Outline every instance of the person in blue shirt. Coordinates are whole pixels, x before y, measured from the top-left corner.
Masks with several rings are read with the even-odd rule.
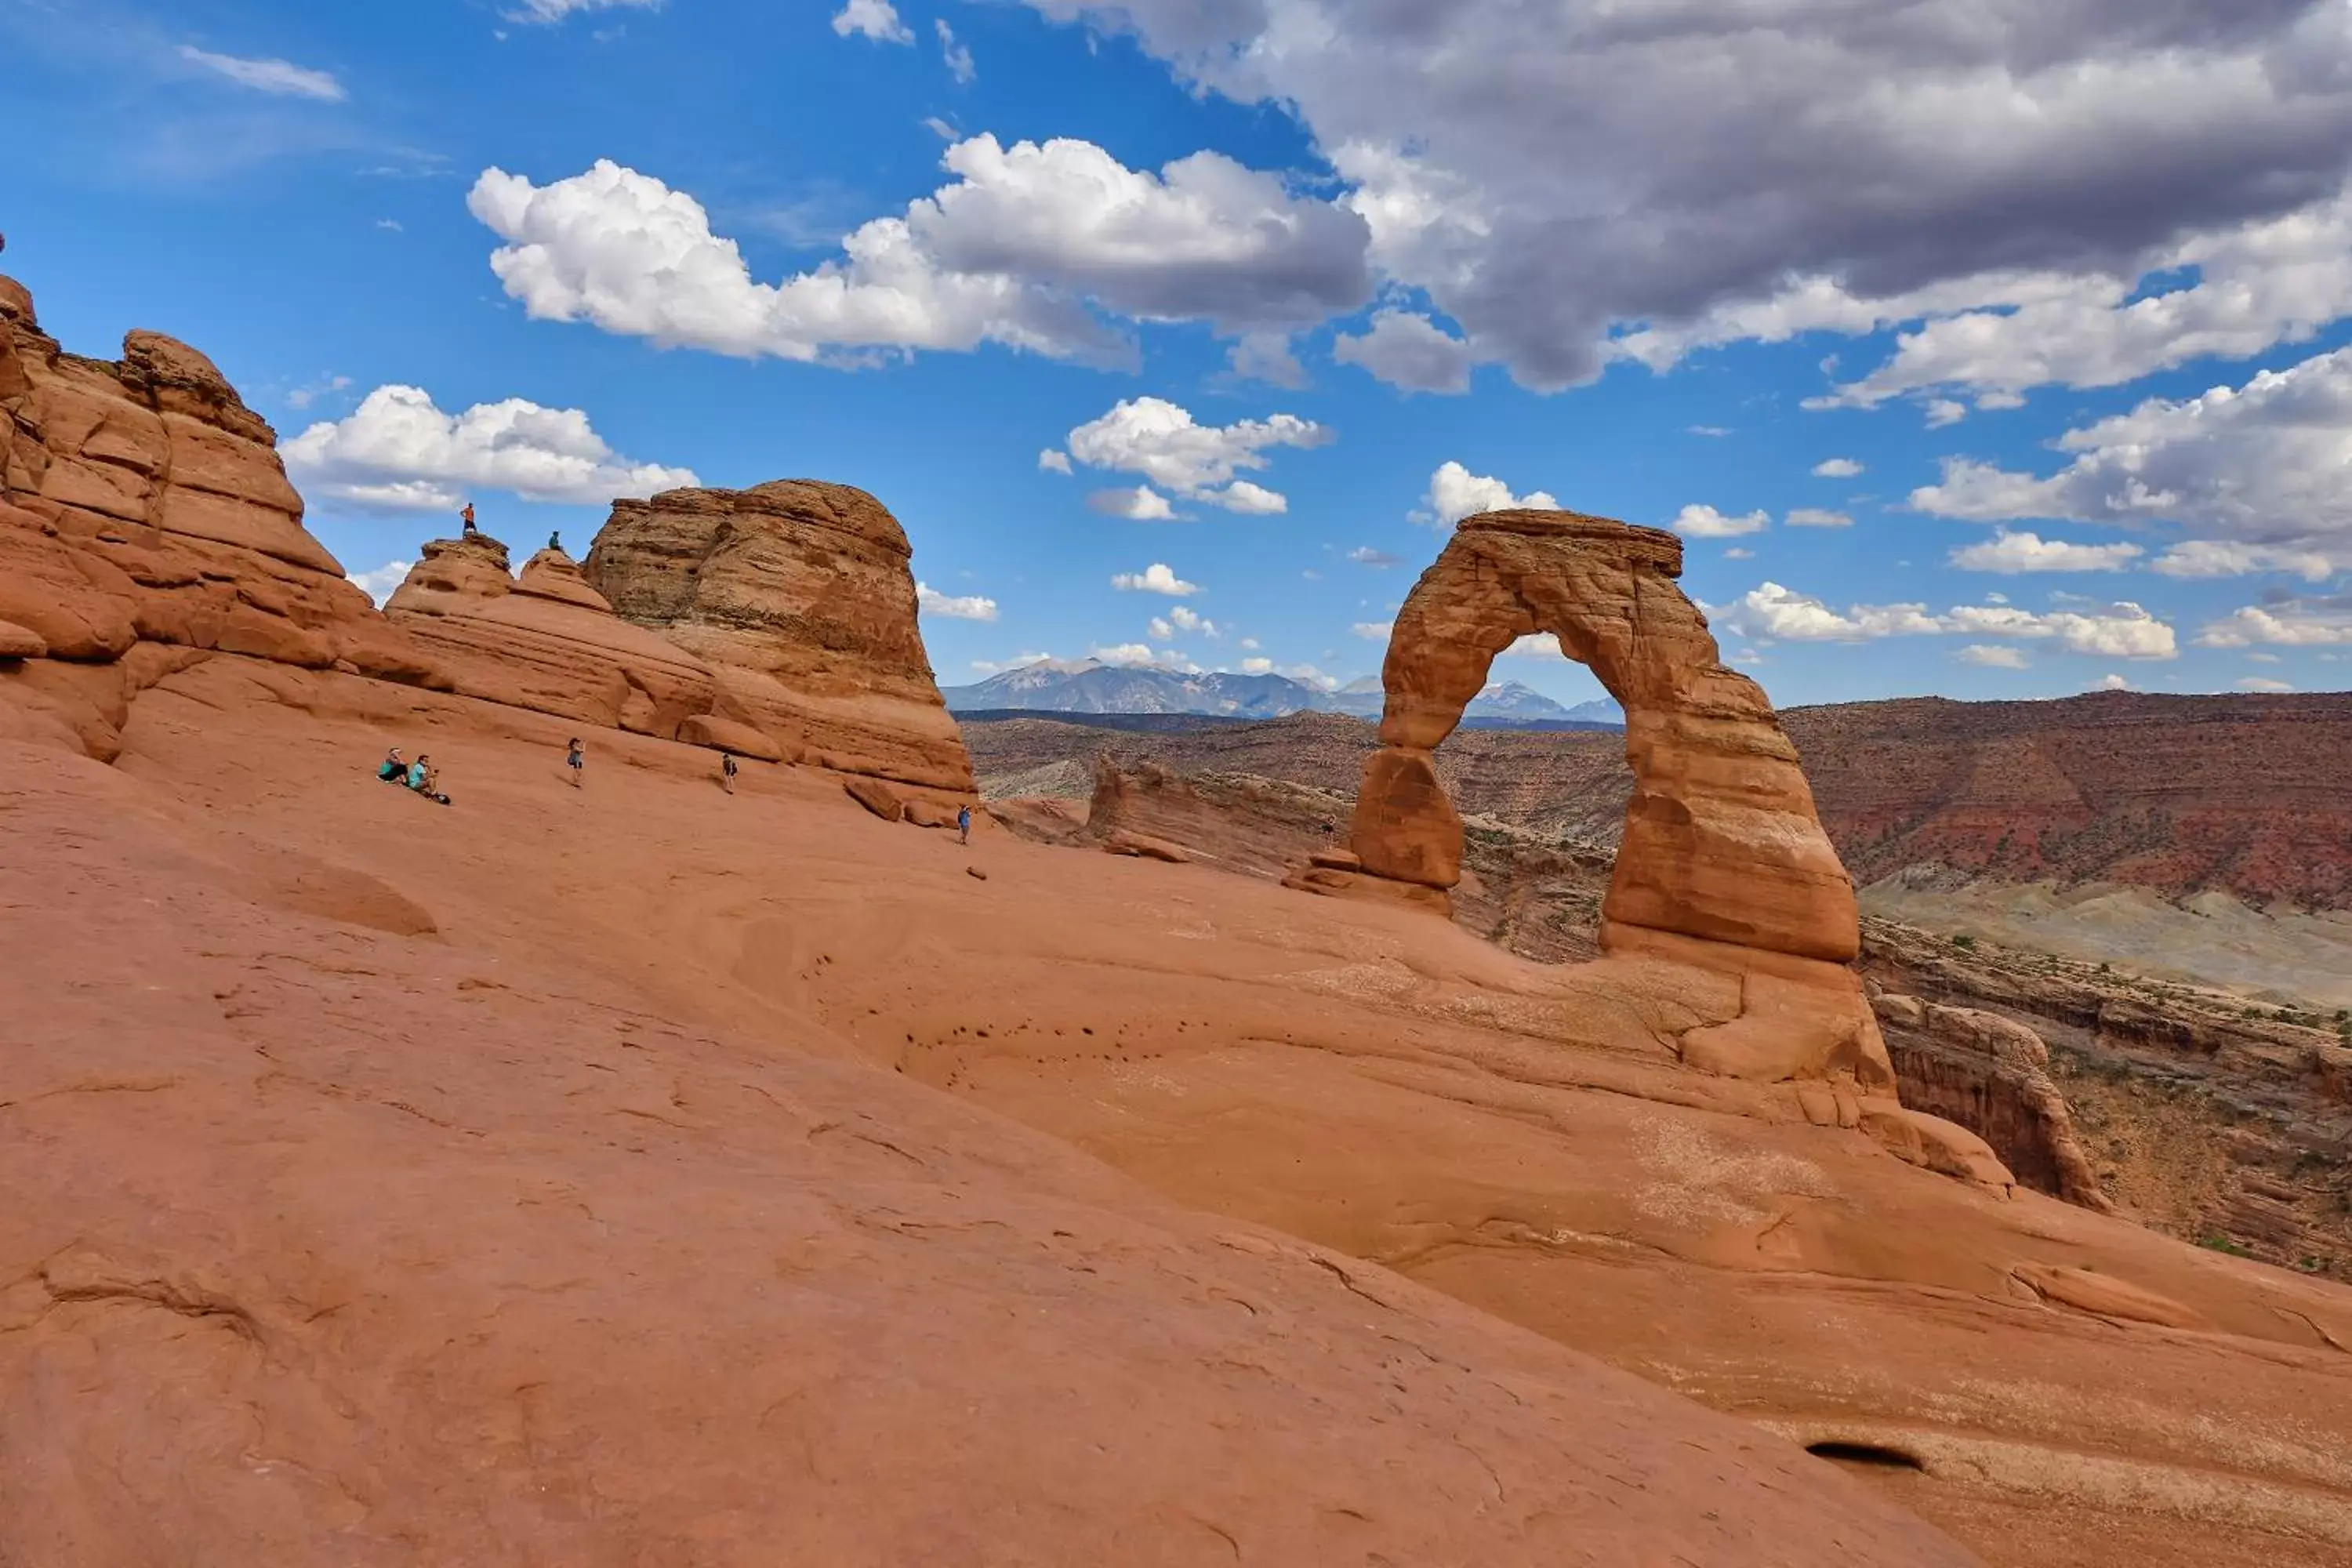
[[[408,770],[407,788],[446,806],[450,804],[449,796],[438,791],[437,774],[431,767],[428,756],[422,754]]]
[[[957,819],[960,845],[968,845],[971,820],[971,806],[967,804],[960,805]]]
[[[388,750],[385,759],[376,771],[376,776],[380,781],[399,784],[406,784],[408,770],[398,747]]]

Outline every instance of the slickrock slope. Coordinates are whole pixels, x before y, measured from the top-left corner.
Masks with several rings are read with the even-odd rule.
[[[2001,1564],[2333,1563],[2352,1540],[2351,1296],[2021,1191],[2006,1198],[1903,1163],[1859,1131],[1812,1122],[1800,1085],[1706,1077],[1679,1061],[1675,1036],[1736,1000],[1734,984],[1648,961],[1537,965],[1412,910],[1298,895],[1257,879],[978,835],[973,845],[866,816],[826,776],[750,764],[732,800],[717,791],[707,752],[615,732],[578,792],[550,761],[572,721],[250,660],[217,658],[165,678],[135,706],[114,771],[56,755],[64,799],[3,814],[9,951],[45,956],[1,973],[0,1017],[44,1019],[38,1079],[0,1089],[13,1226],[67,1224],[118,1273],[58,1271],[44,1331],[191,1360],[183,1381],[131,1359],[137,1388],[206,1388],[205,1410],[272,1410],[260,1448],[243,1422],[188,1471],[160,1457],[85,1467],[170,1500],[224,1495],[315,1476],[334,1518],[413,1524],[434,1481],[457,1518],[522,1519],[544,1557],[598,1561],[566,1528],[663,1558],[688,1512],[796,1542],[785,1521],[843,1517],[793,1478],[809,1473],[893,1531],[946,1518],[991,1489],[1135,1502],[1094,1536],[1028,1535],[1032,1559],[1150,1560],[1161,1520],[1230,1562],[1232,1547],[1140,1500],[1173,1499],[1269,1561],[1313,1561],[1285,1503],[1226,1507],[1260,1467],[1290,1492],[1303,1476],[1233,1445],[1287,1431],[1329,1453],[1412,1421],[1417,1392],[1384,1419],[1333,1393],[1312,1420],[1264,1405],[1155,1469],[1131,1425],[1213,1365],[1269,1390],[1291,1385],[1289,1345],[1251,1339],[1307,1308],[1107,1233],[1117,1258],[1170,1260],[1091,1317],[987,1271],[1104,1230],[1018,1218],[1015,1193],[1084,1194],[1058,1166],[1029,1181],[998,1133],[967,1145],[820,1075],[806,1055],[853,1058],[1055,1135],[1187,1205],[1328,1248],[1310,1270],[1353,1332],[1396,1334],[1383,1268],[1801,1442],[1874,1447],[1923,1468],[1853,1469]],[[1502,1496],[1413,1490],[1436,1456],[1388,1471],[1375,1505],[1343,1498],[1373,1531],[1354,1557],[1644,1560],[1598,1534],[1567,1546],[1515,1510],[1552,1506],[1560,1440],[1508,1429],[1540,1462],[1501,1469],[1486,1426],[1461,1426]],[[1057,1355],[1118,1355],[1192,1279],[1241,1342],[1147,1364],[1038,1361],[1016,1325],[1045,1323]],[[890,1448],[917,1396],[866,1425],[849,1414],[899,1365],[951,1391],[922,1405],[939,1446]],[[1748,1537],[1683,1554],[1700,1563],[1836,1560],[1724,1511],[1713,1469],[1696,1494]],[[372,782],[365,768],[392,742],[432,752],[457,804],[446,811]],[[108,865],[141,820],[193,860],[194,895],[166,864]],[[1803,1508],[1864,1561],[1937,1561],[1853,1528],[1837,1503]],[[965,1420],[961,1381],[1043,1365]],[[1101,1468],[1023,1479],[1024,1463],[1099,1443]],[[51,1421],[38,1481],[94,1439]],[[262,1388],[326,1388],[321,1426]],[[39,1233],[16,1245],[12,1279],[66,1246]],[[811,1292],[872,1339],[825,1339]],[[1687,1513],[1675,1482],[1612,1466]],[[153,951],[152,973],[121,977],[100,961]],[[834,1191],[859,1170],[906,1186]],[[1023,1504],[1024,1529],[1079,1518]],[[1425,1510],[1461,1542],[1411,1532]]]
[[[961,794],[974,787],[961,734],[940,699],[919,634],[909,546],[898,522],[874,497],[853,488],[805,480],[777,480],[742,490],[692,489],[616,501],[585,563],[585,578],[625,619],[658,631],[709,666],[727,710],[769,734],[788,758]]]
[[[39,330],[28,291],[0,276],[0,683],[11,689],[16,732],[63,735],[95,756],[113,753],[131,700],[163,673],[215,650],[310,668],[338,667],[394,680],[446,687],[446,677],[425,652],[390,629],[301,523],[302,501],[286,479],[270,426],[250,411],[205,355],[158,332],[131,331],[118,363],[72,356]]]
[[[1341,841],[1354,803],[1347,796],[1247,773],[1184,774],[1152,762],[1123,766],[1107,754],[1097,759],[1089,797],[1074,811],[1051,809],[1068,803],[1048,797],[994,802],[989,809],[1019,836],[1047,844],[1104,843],[1119,834],[1139,834],[1180,846],[1193,858],[1222,870],[1277,880]],[[1523,956],[1554,963],[1599,957],[1600,909],[1612,869],[1606,854],[1549,842],[1488,823],[1466,823],[1462,879],[1452,891],[1454,923]]]
[[[166,684],[140,707],[126,775],[60,752],[0,742],[0,944],[28,962],[1,966],[0,1152],[0,1559],[32,1563],[510,1564],[1311,1562],[1661,1563],[1963,1566],[1969,1556],[1792,1447],[1347,1257],[1255,1227],[1185,1213],[1055,1142],[866,1065],[825,1059],[840,1040],[812,1016],[755,1036],[720,1028],[504,927],[483,893],[520,868],[497,837],[522,834],[527,866],[552,874],[564,790],[534,767],[496,783],[497,736],[461,709],[213,668],[204,700],[277,695],[341,724],[176,738],[197,708]],[[185,805],[166,770],[217,745],[355,835],[364,869],[261,837],[266,821]],[[466,767],[472,793],[449,814],[375,784],[346,765],[359,719],[418,729]],[[686,805],[667,769],[630,794],[636,808]],[[383,911],[407,906],[383,871],[433,906],[424,931]],[[936,900],[940,873],[903,868]]]

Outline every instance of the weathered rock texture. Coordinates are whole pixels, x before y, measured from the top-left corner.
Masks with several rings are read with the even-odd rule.
[[[708,664],[718,688],[719,711],[766,732],[788,758],[961,794],[972,791],[971,773],[960,733],[940,699],[920,637],[909,545],[898,523],[874,497],[853,488],[805,480],[778,480],[743,490],[689,489],[616,502],[585,562],[585,578],[625,619],[660,633]]]
[[[1368,872],[1444,889],[1459,879],[1462,830],[1431,758],[1486,681],[1491,660],[1524,635],[1551,632],[1567,655],[1589,666],[1627,713],[1626,752],[1636,780],[1605,915],[1611,922],[1843,964],[1858,953],[1858,919],[1852,884],[1819,822],[1801,767],[1760,687],[1723,665],[1704,617],[1678,588],[1681,542],[1667,533],[1567,512],[1503,511],[1466,521],[1398,614],[1382,674],[1388,695],[1380,752],[1367,762],[1354,824],[1354,847]]]
[[[447,684],[429,657],[391,630],[302,522],[303,505],[275,451],[275,434],[201,353],[160,333],[131,331],[117,363],[70,355],[39,330],[27,290],[0,277],[0,681],[8,682],[17,708],[99,757],[113,756],[130,700],[154,679],[212,650],[310,668],[335,667],[419,685]]]
[[[464,694],[656,737],[704,742],[705,731],[681,735],[689,720],[709,714],[715,700],[714,680],[703,662],[663,638],[619,618],[563,552],[544,549],[527,563],[519,579],[509,574],[507,546],[483,533],[472,537],[432,542],[386,607],[392,621],[443,658]]]
[[[2022,1184],[2101,1212],[2113,1209],[2078,1142],[2064,1097],[2049,1076],[2049,1047],[2032,1028],[1999,1015],[1888,993],[1873,999],[1906,1099],[1915,1107],[1946,1118],[1983,1137]]]
[[[1727,1016],[1706,1019],[1679,1035],[1682,1060],[1710,1073],[1764,1081],[1834,1080],[1850,1085],[1856,1102],[1808,1101],[1808,1112],[1869,1128],[1904,1158],[2003,1186],[2009,1180],[1982,1142],[1959,1128],[1894,1105],[1895,1080],[1879,1030],[1852,968],[1860,935],[1853,886],[1821,826],[1798,758],[1759,686],[1723,665],[1703,616],[1676,586],[1681,542],[1664,532],[1563,511],[1503,511],[1466,521],[1409,596],[1395,622],[1383,672],[1386,699],[1380,749],[1366,759],[1351,828],[1358,869],[1314,867],[1299,881],[1311,891],[1350,893],[1397,885],[1442,896],[1461,879],[1465,834],[1433,757],[1486,681],[1492,660],[1521,637],[1548,632],[1599,678],[1626,712],[1625,750],[1636,781],[1602,914],[1602,947],[1613,956],[1736,976],[1738,988]]]

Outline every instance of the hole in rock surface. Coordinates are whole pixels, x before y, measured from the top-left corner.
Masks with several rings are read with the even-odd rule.
[[[1806,1445],[1806,1451],[1815,1457],[1835,1462],[1876,1468],[1924,1471],[1925,1466],[1918,1458],[1900,1449],[1866,1443],[1840,1440],[1826,1440]]]

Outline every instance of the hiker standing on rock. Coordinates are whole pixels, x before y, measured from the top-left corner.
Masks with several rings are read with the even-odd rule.
[[[464,538],[472,539],[478,535],[474,506],[468,501],[464,506],[460,513]]]
[[[734,794],[738,764],[736,758],[731,752],[722,752],[721,779],[722,788],[730,795]]]
[[[572,738],[568,743],[565,760],[570,782],[574,788],[580,787],[583,782],[584,766],[584,742],[578,738]]]
[[[960,845],[968,845],[971,820],[971,811],[968,803],[960,805],[957,816]]]

